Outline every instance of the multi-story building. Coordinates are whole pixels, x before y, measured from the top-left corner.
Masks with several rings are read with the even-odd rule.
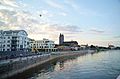
[[[54,41],[47,39],[43,38],[45,39],[41,40],[32,41],[31,46],[33,52],[39,52],[41,51],[44,52],[42,51],[47,52],[56,51],[56,50],[55,46]]]
[[[60,33],[59,40],[59,45],[63,44],[64,40],[64,35]]]
[[[29,40],[27,36],[28,36],[27,32],[23,30],[10,30],[6,31],[0,30],[0,51],[17,51],[21,50],[28,51],[29,47],[30,48],[29,44]]]

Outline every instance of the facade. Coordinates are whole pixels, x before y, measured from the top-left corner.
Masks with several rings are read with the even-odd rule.
[[[66,41],[62,43],[64,44],[63,45],[68,46],[75,47],[73,46],[78,46],[78,42],[76,41]]]
[[[65,51],[69,50],[67,51],[72,50],[79,50],[80,48],[80,46],[79,46],[77,41],[64,41],[64,35],[60,33],[59,38],[59,45],[57,46],[58,50],[59,50],[63,51],[61,50]]]
[[[6,31],[0,30],[0,51],[17,51],[21,50],[28,51],[29,47],[30,48],[29,44],[29,40],[27,36],[28,36],[27,32],[23,30],[10,30]]]
[[[80,48],[83,49],[88,49],[89,48],[88,44],[84,45],[80,45]]]
[[[108,45],[108,48],[113,49],[116,47],[113,45]]]
[[[60,33],[59,40],[59,45],[63,44],[64,40],[64,35]]]
[[[47,52],[56,51],[56,50],[55,46],[54,41],[52,41],[48,39],[43,38],[45,39],[41,40],[37,40],[32,42],[31,44],[32,52]]]
[[[81,49],[80,48],[80,46],[79,46],[77,41],[66,41],[61,44],[62,45],[57,46],[58,50],[63,51],[68,51],[72,50],[73,51]]]

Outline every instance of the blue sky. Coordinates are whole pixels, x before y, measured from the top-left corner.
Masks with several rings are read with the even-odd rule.
[[[109,44],[113,44],[117,46],[120,46],[120,0],[1,0],[0,3],[1,3],[0,7],[0,18],[1,16],[0,23],[0,28],[4,30],[10,29],[14,30],[15,29],[22,29],[27,31],[29,35],[30,38],[33,38],[38,40],[44,38],[48,38],[55,41],[55,43],[58,43],[58,37],[60,33],[63,33],[65,35],[65,39],[66,41],[71,40],[76,40],[80,43],[78,44],[91,44],[103,46],[107,46]],[[42,16],[40,17],[39,15],[41,14]]]

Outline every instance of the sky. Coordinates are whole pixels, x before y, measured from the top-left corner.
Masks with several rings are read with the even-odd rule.
[[[53,40],[58,44],[59,39],[59,35],[60,33],[64,34],[65,40],[66,41],[72,41],[70,40],[78,41],[79,44],[87,44],[91,45],[91,44],[95,45],[104,46],[108,46],[108,44],[112,44],[116,46],[120,46],[120,0],[0,0],[0,30],[24,30],[28,33],[28,37],[36,40],[40,40],[44,38],[48,39]]]

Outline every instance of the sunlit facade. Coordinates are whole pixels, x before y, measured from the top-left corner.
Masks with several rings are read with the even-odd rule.
[[[31,43],[31,47],[33,52],[37,51],[38,52],[42,51],[43,53],[43,51],[46,52],[56,51],[55,45],[54,41],[47,39],[44,38],[43,40],[38,40],[34,41]]]

